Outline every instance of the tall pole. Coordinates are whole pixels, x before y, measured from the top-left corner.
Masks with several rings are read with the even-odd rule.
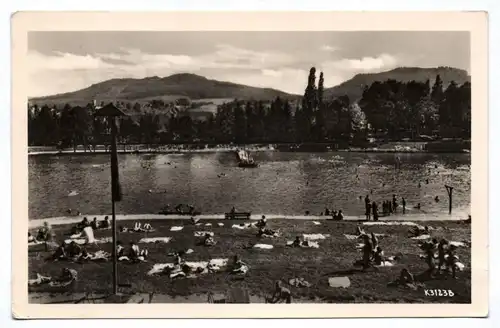
[[[445,189],[446,187],[447,191],[449,198],[449,214],[453,213],[452,212],[452,201],[453,191],[453,187],[446,185],[445,184]]]
[[[111,177],[112,181],[111,182],[112,189],[111,193],[112,197],[112,243],[113,251],[112,249],[113,265],[113,294],[118,294],[118,276],[117,271],[118,273],[117,266],[117,240],[116,225],[115,204],[114,179],[113,169],[113,165],[111,165],[112,172]],[[115,117],[108,117],[111,124],[111,141],[112,145],[111,152],[111,159],[114,155],[113,152],[116,151],[116,132]],[[113,162],[113,158],[111,161]]]

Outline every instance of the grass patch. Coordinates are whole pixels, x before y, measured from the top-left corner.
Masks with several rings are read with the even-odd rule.
[[[210,292],[224,293],[231,287],[242,287],[248,289],[251,294],[264,296],[272,292],[276,280],[281,279],[285,281],[300,276],[313,285],[308,288],[290,288],[294,297],[318,302],[339,303],[471,303],[470,248],[460,247],[457,252],[466,269],[458,273],[456,280],[446,276],[424,282],[427,289],[451,289],[455,297],[427,297],[422,289],[416,290],[388,287],[387,284],[398,277],[401,269],[405,267],[417,275],[427,270],[426,263],[418,257],[423,252],[418,248],[417,241],[407,237],[409,226],[363,226],[366,232],[387,234],[378,241],[387,256],[400,255],[401,259],[396,266],[363,272],[353,267],[353,262],[362,257],[355,247],[357,241],[348,240],[343,234],[354,234],[357,222],[346,222],[322,221],[320,225],[314,225],[310,220],[268,220],[268,226],[272,229],[279,229],[282,235],[277,238],[257,238],[255,229],[238,230],[230,227],[242,221],[208,220],[200,222],[204,225],[198,226],[190,225],[188,220],[151,221],[156,231],[152,233],[119,233],[119,240],[126,245],[143,237],[173,237],[169,244],[144,244],[139,246],[149,248],[149,258],[147,263],[130,264],[118,262],[119,284],[131,284],[131,291],[146,293],[154,292],[176,296],[185,296]],[[174,260],[167,253],[190,248],[195,252],[184,256],[186,261],[205,261],[211,258],[229,258],[236,254],[251,267],[249,273],[244,279],[228,278],[226,273],[209,274],[196,279],[183,279],[171,280],[167,275],[147,276],[154,263],[170,263]],[[48,262],[44,260],[51,253],[44,251],[43,244],[29,249],[29,271],[31,279],[37,274],[57,276],[63,267],[76,268],[80,277],[71,292],[84,292],[105,293],[112,290],[112,262],[96,263]],[[470,225],[443,221],[427,223],[436,229],[433,233],[434,237],[457,241],[470,240]],[[287,240],[292,240],[298,235],[315,233],[330,234],[325,240],[319,240],[320,249],[284,247]],[[198,239],[193,236],[195,231],[214,231],[217,244],[209,248],[196,245]],[[348,289],[332,288],[328,285],[328,278],[335,276],[348,276],[352,284]],[[61,241],[70,228],[67,224],[54,227],[57,240]],[[244,248],[251,243],[263,243],[275,245],[271,250]],[[111,244],[102,244],[97,246],[88,246],[88,251],[101,249],[111,253]],[[30,287],[30,292],[47,292],[47,286]],[[96,238],[110,236],[111,230],[95,232]],[[184,230],[171,232],[170,227],[184,225]],[[131,227],[133,221],[118,223]],[[223,222],[225,227],[218,227],[217,222]],[[213,226],[203,226],[209,222]]]

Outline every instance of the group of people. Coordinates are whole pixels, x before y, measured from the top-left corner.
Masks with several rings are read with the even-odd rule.
[[[371,201],[369,195],[366,195],[365,200],[365,215],[367,220],[371,220],[372,216],[374,221],[378,221],[379,217],[380,217],[377,202]],[[387,200],[382,202],[382,215],[387,216],[397,212],[399,206],[398,199],[394,193],[391,200]],[[401,197],[402,214],[406,214],[406,201],[404,197]],[[420,203],[414,208],[420,209]]]
[[[343,220],[344,218],[344,216],[342,210],[331,210],[327,207],[325,207],[325,209],[323,213],[320,215],[331,216],[333,220]]]
[[[51,240],[53,236],[52,231],[48,223],[49,222],[44,222],[43,226],[38,229],[35,237],[29,231],[28,234],[28,243],[46,242]]]
[[[147,249],[143,249],[141,250],[138,245],[134,242],[130,242],[130,245],[128,249],[127,249],[122,245],[121,241],[117,241],[116,252],[117,259],[121,261],[126,260],[128,260],[134,262],[145,261],[147,258],[149,253]]]
[[[93,230],[104,229],[108,229],[110,226],[110,224],[108,216],[105,216],[103,220],[103,221],[98,222],[96,217],[91,221],[88,220],[85,216],[82,221],[73,226],[71,233],[74,234],[80,233],[87,227],[92,227]]]
[[[362,252],[363,256],[361,262],[364,271],[365,270],[374,265],[381,265],[384,261],[384,253],[382,249],[379,245],[378,237],[372,232],[370,236],[364,232],[358,227],[356,231],[363,240]]]
[[[79,262],[91,259],[90,258],[88,251],[83,247],[78,244],[74,241],[73,241],[68,244],[64,242],[61,243],[54,252],[48,259],[52,261],[75,261]]]
[[[193,215],[195,212],[195,208],[193,205],[189,204],[190,205],[179,204],[172,209],[170,204],[167,204],[162,210],[163,213],[169,213],[184,214],[188,214]],[[183,208],[185,206],[187,207],[187,211],[184,211]]]
[[[456,278],[456,274],[458,258],[456,254],[456,246],[450,243],[444,238],[439,241],[435,238],[430,241],[422,243],[420,247],[424,251],[426,264],[428,265],[428,270],[427,272],[431,277],[437,274],[441,274],[444,267],[446,273],[451,272],[454,279]],[[436,250],[437,252],[437,266],[436,263]]]

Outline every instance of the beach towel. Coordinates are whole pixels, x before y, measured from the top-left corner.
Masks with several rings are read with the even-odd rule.
[[[321,225],[321,223],[317,221],[313,221],[311,222],[315,225]]]
[[[170,229],[170,231],[179,231],[183,230],[183,226],[172,226]]]
[[[122,256],[118,258],[118,261],[123,262],[147,262],[144,256],[138,256],[136,259],[136,261],[131,260],[128,256]]]
[[[411,237],[411,239],[416,240],[426,240],[431,238],[431,236],[427,234],[426,235],[422,235],[414,237]]]
[[[313,285],[302,278],[293,278],[289,280],[289,284],[294,287],[310,287]]]
[[[316,242],[312,241],[308,241],[307,245],[306,243],[305,245],[304,242],[301,242],[300,245],[301,248],[319,248],[319,244]],[[293,241],[287,241],[286,246],[293,247]]]
[[[450,241],[449,243],[450,245],[454,245],[456,247],[465,247],[466,245],[466,243],[462,242],[454,241]]]
[[[214,233],[213,232],[203,231],[195,231],[194,234],[195,237],[205,237],[206,233],[207,234],[213,237],[214,235]]]
[[[89,253],[89,260],[94,261],[105,261],[111,258],[111,254],[103,251],[101,250],[100,250],[93,253]]]
[[[209,261],[191,262],[186,262],[181,266],[187,266],[190,270],[190,272],[186,274],[179,266],[177,269],[173,263],[159,264],[154,264],[153,268],[146,274],[151,275],[165,273],[169,274],[170,278],[195,278],[203,274],[219,272],[222,268],[227,266],[228,259],[213,259]]]
[[[76,190],[71,191],[68,195],[68,197],[70,197],[75,196],[79,194]]]
[[[219,227],[223,227],[225,225],[222,223],[218,223],[218,224]]]
[[[32,286],[34,285],[38,285],[46,283],[48,283],[53,279],[49,276],[43,276],[37,273],[37,278],[35,279],[29,279],[28,281],[28,285]]]
[[[384,225],[388,226],[395,225],[414,226],[418,226],[420,225],[414,222],[404,221],[369,221],[367,222],[363,222],[363,225]]]
[[[377,268],[386,267],[391,267],[395,265],[393,262],[389,261],[382,261],[381,264],[373,264],[374,267],[379,267]]]
[[[349,277],[343,276],[345,277],[330,277],[328,280],[329,286],[335,288],[346,288],[350,287],[351,283]]]
[[[195,226],[201,226],[203,224],[201,223],[196,223]]]
[[[360,238],[364,235],[356,235],[344,234],[345,237],[349,240],[355,240]]]
[[[265,249],[273,249],[273,245],[265,244],[256,244],[252,247],[254,248]]]
[[[151,238],[143,238],[139,240],[139,243],[168,243],[170,242],[172,238],[170,237],[155,237]]]
[[[251,228],[255,227],[255,223],[248,223],[246,224],[239,224],[241,225],[233,224],[232,227],[233,228],[242,230]]]
[[[212,226],[212,223],[206,223],[205,226]]]
[[[303,234],[303,239],[306,240],[310,241],[319,240],[323,240],[331,236],[328,234]]]

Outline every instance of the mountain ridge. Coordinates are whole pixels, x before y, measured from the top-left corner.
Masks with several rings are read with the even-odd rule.
[[[75,91],[42,97],[35,97],[27,99],[30,103],[42,105],[55,104],[59,105],[68,103],[74,106],[78,105],[83,106],[94,100],[101,102],[115,101],[134,102],[147,102],[153,100],[173,101],[179,98],[202,99],[211,99],[220,98],[268,100],[278,97],[289,99],[298,99],[302,95],[297,95],[271,88],[262,88],[211,79],[193,73],[179,73],[164,77],[153,76],[140,79],[132,78],[116,78],[93,84],[86,88]],[[336,86],[325,88],[324,95],[326,99],[346,95],[353,101],[358,100],[362,95],[364,87],[368,86],[374,82],[391,79],[403,82],[415,81],[424,82],[428,79],[432,83],[439,74],[445,87],[452,81],[462,84],[470,80],[470,76],[466,70],[444,66],[427,68],[417,67],[400,67],[387,71],[376,73],[360,73]]]

